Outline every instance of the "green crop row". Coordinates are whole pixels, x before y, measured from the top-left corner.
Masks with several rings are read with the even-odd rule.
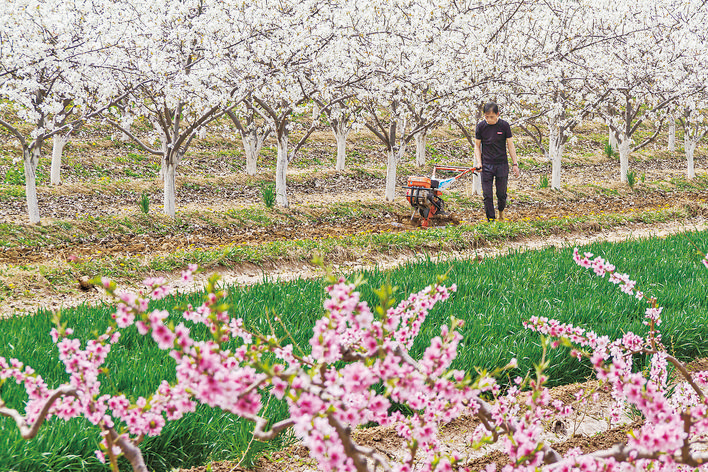
[[[453,366],[474,373],[477,366],[490,369],[504,365],[515,356],[520,366],[509,376],[525,375],[540,358],[542,352],[538,335],[524,329],[522,323],[533,315],[549,317],[595,330],[599,334],[616,338],[629,331],[645,334],[647,329],[642,322],[646,304],[620,292],[611,283],[572,263],[570,248],[520,252],[492,259],[436,263],[429,261],[411,263],[389,272],[373,271],[364,273],[367,283],[361,287],[362,298],[374,304],[376,298],[373,289],[387,283],[397,286],[398,300],[425,287],[443,274],[458,287],[451,299],[437,306],[427,319],[411,353],[416,358],[453,315],[466,321],[461,333],[464,338]],[[694,232],[662,239],[647,239],[614,244],[601,242],[581,249],[601,255],[637,281],[637,288],[657,298],[663,308],[662,338],[670,352],[685,360],[705,355],[708,350],[708,271],[703,267],[693,244],[708,250],[708,232]],[[240,459],[248,447],[251,426],[229,415],[203,406],[195,413],[168,425],[160,437],[146,439],[142,446],[150,469],[158,472],[207,463],[211,460]],[[232,315],[242,317],[249,328],[269,332],[277,314],[302,350],[307,352],[314,322],[323,314],[324,280],[301,280],[287,283],[272,281],[249,287],[228,287]],[[104,470],[92,455],[98,435],[96,429],[82,420],[48,422],[36,440],[21,441],[14,426],[6,419],[0,419],[0,469],[20,471],[50,470]],[[150,340],[128,328],[106,364],[111,373],[102,380],[108,391],[121,391],[133,396],[150,394],[162,379],[174,379],[174,362]],[[15,357],[37,369],[51,386],[67,379],[49,336],[51,313],[40,312],[33,316],[0,321],[0,356]],[[64,311],[61,318],[83,339],[107,327],[112,309],[108,305],[93,308],[81,307]],[[582,381],[592,373],[588,365],[570,358],[566,350],[551,351],[549,374],[554,385]],[[200,302],[202,294],[192,292],[153,303],[153,307],[169,309],[177,322],[176,305]],[[11,407],[22,408],[24,397],[18,386],[8,382],[1,388],[2,399]],[[285,416],[285,405],[272,399],[265,414],[274,421]],[[247,460],[267,448],[281,445],[252,444]],[[644,361],[638,358],[638,369]]]
[[[260,264],[273,261],[294,260],[307,263],[316,253],[326,260],[330,257],[355,259],[374,258],[381,254],[395,254],[403,252],[431,253],[469,250],[485,244],[533,236],[546,236],[588,229],[595,231],[635,223],[655,223],[683,219],[691,215],[691,210],[681,207],[630,213],[613,213],[520,221],[506,221],[491,223],[464,223],[456,226],[434,227],[425,231],[417,230],[375,233],[361,233],[320,238],[274,241],[256,244],[245,243],[207,249],[197,248],[174,251],[171,255],[154,257],[146,266],[140,258],[122,257],[111,258],[110,263],[100,258],[80,262],[74,265],[79,273],[91,276],[110,270],[111,277],[134,277],[140,274],[145,276],[152,271],[176,271],[192,263],[208,267],[224,266],[228,267],[244,263]]]

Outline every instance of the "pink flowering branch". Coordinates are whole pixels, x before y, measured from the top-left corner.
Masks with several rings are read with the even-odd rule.
[[[0,407],[0,415],[11,418],[16,424],[23,439],[32,439],[37,435],[41,426],[49,414],[56,401],[63,397],[79,397],[75,387],[68,385],[63,385],[52,392],[44,401],[44,405],[41,409],[36,417],[33,421],[24,416],[14,409],[8,408],[4,406]],[[108,428],[102,425],[102,428],[118,446],[131,464],[135,472],[148,472],[139,448],[124,436],[119,436],[113,428]],[[115,462],[115,456],[112,454],[114,469],[117,470],[117,465]]]
[[[217,289],[217,278],[211,278],[207,285],[207,295],[203,304],[197,307],[187,306],[184,316],[187,321],[206,325],[212,334],[212,340],[199,341],[191,338],[189,329],[181,323],[172,329],[165,324],[166,315],[138,309],[138,301],[122,296],[131,303],[120,304],[116,320],[126,326],[134,322],[142,335],[150,336],[177,361],[177,384],[199,401],[224,409],[256,423],[255,435],[260,439],[272,438],[285,428],[292,427],[324,468],[364,470],[368,460],[388,471],[392,467],[372,450],[359,446],[350,435],[354,426],[370,421],[386,424],[399,424],[398,432],[410,443],[410,457],[407,463],[411,468],[418,449],[425,451],[424,463],[438,463],[437,423],[447,421],[467,411],[467,405],[476,395],[464,373],[449,370],[462,336],[454,330],[463,323],[453,319],[453,330],[444,327],[420,360],[414,360],[408,352],[430,309],[438,302],[448,297],[448,289],[442,286],[431,286],[394,306],[388,306],[383,297],[382,318],[376,319],[366,303],[360,301],[358,292],[342,279],[327,289],[330,297],[324,302],[325,316],[316,322],[310,342],[312,353],[306,356],[295,356],[292,345],[283,346],[277,336],[250,332],[240,319],[232,319],[224,302],[225,293]],[[292,416],[267,430],[267,421],[258,414],[262,395],[267,392],[287,401]],[[416,412],[409,418],[387,412],[391,400],[408,405]],[[230,339],[241,339],[241,347],[225,351],[221,346]],[[155,281],[150,281],[153,296],[168,292]],[[386,385],[386,393],[376,394],[370,387],[378,383]],[[273,354],[283,363],[274,364],[262,356]],[[334,368],[336,362],[345,363],[342,368]],[[183,275],[190,279],[190,271]]]
[[[542,317],[533,317],[524,325],[528,328],[556,339],[552,345],[577,345],[581,349],[573,349],[572,354],[579,358],[585,357],[589,358],[600,380],[611,385],[614,396],[636,406],[645,417],[645,423],[635,437],[630,438],[628,444],[593,453],[566,458],[553,464],[551,470],[567,470],[578,467],[584,470],[600,470],[622,462],[630,462],[644,469],[658,463],[699,467],[708,462],[708,454],[696,451],[693,446],[702,442],[708,431],[708,408],[703,390],[708,386],[708,371],[691,375],[682,362],[665,352],[658,329],[662,308],[658,306],[655,298],[647,296],[635,289],[636,283],[626,275],[616,273],[615,268],[600,257],[595,257],[590,253],[580,255],[576,248],[573,257],[575,262],[582,267],[592,269],[600,278],[609,273],[611,282],[618,284],[623,292],[649,302],[651,306],[646,311],[647,324],[650,329],[646,339],[628,332],[621,339],[613,341],[589,331]],[[671,397],[666,391],[667,363],[674,365],[690,387],[688,391],[678,386]],[[650,355],[652,359],[649,379],[631,370],[631,359],[634,354]]]
[[[60,397],[67,396],[77,397],[76,388],[69,385],[64,385],[54,390],[44,401],[44,404],[36,417],[28,420],[27,416],[20,414],[17,410],[6,407],[0,399],[0,415],[11,418],[15,423],[19,430],[20,434],[23,439],[31,439],[35,437],[44,421],[48,416],[53,405]]]
[[[566,470],[570,467],[582,466],[586,470],[604,470],[610,461],[617,463],[622,462],[641,464],[642,461],[646,461],[645,467],[652,463],[661,462],[665,464],[680,464],[692,467],[700,467],[708,464],[708,453],[693,452],[686,454],[683,450],[674,454],[668,454],[663,451],[651,451],[641,447],[632,447],[622,444],[618,444],[609,449],[586,454],[581,456],[563,459],[551,465],[548,470]]]
[[[327,289],[330,296],[325,302],[326,315],[316,322],[311,340],[312,352],[309,356],[294,356],[291,345],[282,346],[276,336],[249,332],[241,320],[228,317],[223,302],[225,293],[216,289],[216,277],[208,282],[206,301],[199,307],[187,307],[184,318],[207,326],[212,334],[212,341],[191,340],[188,329],[181,324],[168,330],[164,323],[165,317],[130,309],[123,313],[123,319],[135,319],[142,334],[152,336],[163,349],[171,348],[177,363],[178,382],[198,400],[234,413],[256,423],[254,435],[260,440],[270,439],[291,426],[324,470],[334,469],[364,471],[371,465],[389,471],[459,466],[459,458],[440,456],[437,434],[438,423],[445,423],[466,412],[476,414],[497,441],[503,436],[510,436],[512,442],[521,442],[528,429],[497,412],[496,407],[479,398],[479,393],[499,391],[499,387],[489,374],[473,382],[464,372],[449,370],[462,336],[456,331],[464,323],[453,318],[451,328],[442,327],[441,336],[433,338],[420,360],[413,359],[407,351],[419,333],[428,311],[436,302],[448,298],[446,287],[431,286],[394,306],[386,302],[388,295],[382,290],[382,317],[378,321],[351,284],[342,279]],[[409,454],[401,463],[392,464],[369,448],[358,445],[350,434],[354,427],[367,421],[396,426],[396,431],[408,442]],[[269,385],[271,394],[288,401],[291,417],[266,430],[268,421],[257,414],[261,404],[261,391],[266,392]],[[557,461],[562,457],[549,446],[536,444],[532,447],[547,464]],[[398,413],[388,414],[389,400],[407,405],[415,411],[409,418]],[[222,351],[221,345],[230,338],[242,339],[243,345],[233,351]],[[273,353],[285,364],[272,365],[261,357]],[[383,396],[369,390],[377,382],[387,387]],[[532,464],[533,458],[522,449],[518,459]],[[336,362],[347,364],[337,369],[332,365]],[[546,400],[534,403],[540,410]],[[536,388],[540,389],[544,379],[540,378]],[[153,287],[155,293],[162,293],[159,288]]]
[[[35,435],[43,422],[54,416],[66,420],[81,416],[98,427],[101,433],[100,450],[96,451],[97,457],[104,463],[107,457],[111,470],[118,472],[117,458],[123,454],[131,464],[135,472],[148,472],[142,454],[138,446],[144,437],[159,435],[167,420],[177,419],[196,407],[186,391],[163,381],[149,399],[141,397],[133,401],[121,394],[116,395],[102,394],[102,374],[106,371],[103,365],[110,354],[112,346],[120,340],[120,329],[131,324],[130,318],[147,311],[147,301],[142,294],[136,295],[115,292],[115,284],[105,280],[104,285],[108,292],[117,295],[121,301],[114,317],[116,324],[94,339],[89,340],[83,348],[80,340],[71,338],[73,331],[61,324],[58,314],[54,319],[56,326],[50,334],[59,352],[59,358],[69,376],[69,381],[53,390],[49,389],[41,377],[17,360],[0,358],[0,380],[13,378],[16,382],[23,385],[29,398],[23,414],[3,406],[1,413],[14,419],[23,438]],[[151,294],[153,298],[163,294],[153,290]],[[158,313],[152,317],[159,320],[162,313]],[[158,280],[154,285],[161,285]]]
[[[283,431],[294,426],[295,420],[291,418],[286,419],[276,423],[268,430],[266,430],[268,424],[268,420],[262,417],[254,415],[252,416],[245,415],[244,418],[249,420],[255,423],[255,428],[253,434],[258,440],[263,441],[271,440],[275,438]]]

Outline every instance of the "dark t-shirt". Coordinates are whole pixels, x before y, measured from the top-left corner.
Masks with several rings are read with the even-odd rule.
[[[506,139],[513,137],[509,123],[499,118],[494,125],[490,125],[484,120],[478,123],[475,132],[475,139],[481,140],[481,156],[483,164],[508,164],[506,145]]]

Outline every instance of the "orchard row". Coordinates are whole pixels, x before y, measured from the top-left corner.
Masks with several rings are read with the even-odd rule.
[[[480,104],[492,100],[500,104],[505,118],[531,135],[553,164],[551,186],[558,189],[564,148],[581,122],[594,119],[606,124],[620,154],[620,180],[626,180],[629,154],[654,140],[665,124],[683,126],[689,179],[693,176],[693,152],[708,129],[707,111],[708,43],[705,26],[708,8],[703,1],[517,0],[482,1],[422,0],[357,1],[289,0],[237,1],[195,0],[160,2],[153,0],[6,0],[0,7],[0,127],[22,147],[29,222],[40,222],[35,173],[43,142],[53,138],[52,184],[60,183],[61,150],[71,135],[91,120],[110,124],[145,151],[160,157],[164,188],[164,212],[175,216],[175,171],[195,137],[216,131],[229,118],[242,135],[248,174],[256,173],[257,157],[265,139],[271,135],[277,142],[276,203],[288,207],[287,170],[312,132],[326,120],[338,141],[337,169],[344,169],[348,133],[366,127],[387,151],[386,200],[395,198],[396,166],[413,140],[417,146],[418,164],[423,164],[426,134],[439,123],[455,124],[472,144]],[[652,123],[656,133],[639,141],[637,131],[643,123]],[[135,123],[151,122],[151,132],[139,133]]]

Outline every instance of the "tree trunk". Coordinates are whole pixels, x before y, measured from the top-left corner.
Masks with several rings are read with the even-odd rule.
[[[336,140],[337,147],[336,170],[341,171],[345,169],[346,163],[346,141],[350,130],[345,124],[338,120],[333,120],[331,127]]]
[[[427,131],[421,131],[415,135],[416,149],[416,167],[423,167],[426,163],[426,153]]]
[[[69,139],[69,135],[63,135],[57,134],[52,137],[53,143],[50,180],[51,185],[61,185],[61,180],[60,173],[63,150]]]
[[[287,195],[287,183],[286,179],[288,163],[288,137],[286,133],[277,137],[277,150],[276,173],[276,205],[285,208],[289,206]]]
[[[263,145],[264,140],[264,136],[259,134],[257,129],[253,129],[241,137],[244,147],[246,163],[246,173],[249,175],[255,175],[257,172],[257,160]]]
[[[168,137],[163,134],[162,136],[161,143],[162,155],[160,171],[159,175],[160,179],[164,181],[166,173],[167,162],[165,156],[167,156],[169,147],[168,146]]]
[[[676,136],[676,124],[674,118],[670,117],[669,121],[668,138],[668,151],[673,152],[676,150],[675,142]]]
[[[616,135],[612,130],[610,127],[609,132],[609,143],[613,150],[616,151],[618,150],[618,139]]]
[[[688,179],[694,179],[695,177],[694,155],[697,144],[699,140],[694,139],[694,136],[689,136],[687,132],[684,136],[684,145],[685,153],[687,160],[687,175]]]
[[[244,151],[246,163],[246,171],[247,175],[255,175],[257,171],[257,155],[254,148],[255,143],[253,143],[250,137],[242,137],[242,142],[244,147]]]
[[[36,186],[36,171],[41,151],[41,142],[37,142],[35,146],[23,149],[23,155],[25,179],[26,202],[28,211],[29,222],[32,224],[40,224],[40,218]]]
[[[619,146],[620,168],[620,182],[627,183],[628,161],[631,145],[631,139],[623,133],[618,136]]]
[[[389,150],[387,162],[385,200],[392,202],[395,200],[396,185],[397,164],[405,152],[406,144],[402,144],[397,152],[393,149]]]
[[[335,131],[335,135],[337,146],[337,150],[336,171],[342,171],[345,169],[346,161],[346,143],[347,139],[348,131]]]
[[[164,188],[163,199],[163,212],[173,218],[175,217],[175,195],[176,173],[177,162],[176,162],[171,158],[171,154],[167,154],[163,159],[164,176],[163,177]]]
[[[560,189],[562,156],[564,148],[563,140],[561,130],[556,124],[552,123],[549,126],[549,156],[552,163],[551,184],[551,189]]]
[[[121,449],[121,450],[130,463],[133,469],[133,472],[148,472],[142,453],[138,446],[136,445],[124,435],[119,437],[115,437],[116,435],[115,430],[108,433],[112,435],[116,445]]]

